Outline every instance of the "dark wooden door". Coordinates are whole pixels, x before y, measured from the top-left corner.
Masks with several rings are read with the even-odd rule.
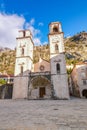
[[[41,87],[40,89],[39,87],[39,92],[40,98],[43,98],[45,94],[45,87]]]

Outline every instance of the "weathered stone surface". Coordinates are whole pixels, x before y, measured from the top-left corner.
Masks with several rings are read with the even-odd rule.
[[[0,100],[0,130],[87,130],[87,100],[85,99],[74,99],[70,100]]]

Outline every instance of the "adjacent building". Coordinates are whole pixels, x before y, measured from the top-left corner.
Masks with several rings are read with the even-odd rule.
[[[87,98],[87,63],[78,63],[78,65],[77,63],[73,69],[72,74],[71,72],[71,77],[72,91],[72,95],[77,96],[82,98],[85,97]]]

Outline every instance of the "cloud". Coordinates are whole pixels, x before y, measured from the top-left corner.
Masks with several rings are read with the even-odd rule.
[[[18,30],[23,29],[23,27],[25,20],[22,16],[19,16],[15,14],[11,15],[4,14],[0,13],[0,46],[6,47],[13,48],[16,46],[16,38],[18,34]]]
[[[35,45],[36,46],[37,46],[42,44],[40,38],[34,38],[33,41]]]
[[[41,44],[46,45],[48,44],[48,43],[46,41]]]
[[[65,36],[66,38],[70,38],[72,36],[70,34],[66,34]]]
[[[35,44],[35,46],[43,45],[47,45],[48,44],[45,40],[45,42],[41,42],[41,38],[34,38],[33,40]]]
[[[35,21],[35,19],[33,17],[30,21],[30,25],[34,25]]]
[[[18,32],[19,30],[28,29],[30,30],[33,36],[33,40],[35,45],[40,45],[42,44],[41,39],[41,34],[40,30],[34,27],[35,23],[35,19],[33,17],[28,23],[26,20],[23,16],[20,16],[16,14],[12,14],[0,13],[0,46],[4,47],[8,47],[13,49],[15,48],[17,43],[16,40],[17,35],[18,37]]]
[[[35,28],[34,26],[35,22],[35,19],[31,19],[30,21],[25,23],[25,29],[29,29],[33,35],[33,37],[34,37],[41,33],[40,30]]]

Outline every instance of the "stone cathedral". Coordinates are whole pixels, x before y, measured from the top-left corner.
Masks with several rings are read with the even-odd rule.
[[[23,30],[19,31],[19,35],[16,39],[17,41],[16,54],[15,71],[15,75],[13,91],[13,99],[49,99],[53,98],[58,99],[69,99],[69,92],[67,76],[66,70],[65,53],[63,39],[63,34],[60,22],[53,22],[49,24],[49,30],[48,39],[50,47],[50,62],[47,61],[41,58],[39,58],[39,62],[35,64],[33,64],[33,56],[34,44],[32,39],[32,35],[30,31],[28,30]]]

